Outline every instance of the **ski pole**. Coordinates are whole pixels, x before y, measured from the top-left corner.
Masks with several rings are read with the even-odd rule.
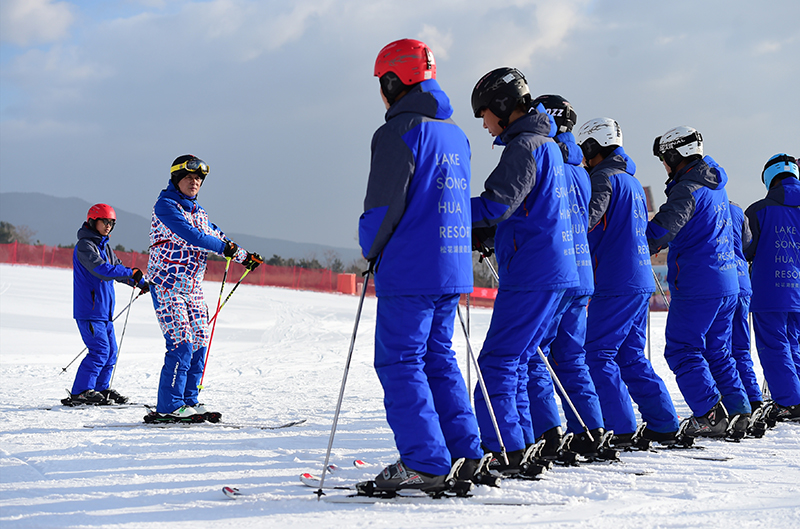
[[[328,443],[325,460],[320,479],[320,488],[315,492],[320,500],[324,494],[323,489],[324,481],[328,467],[333,442],[343,399],[344,392],[354,348],[359,322],[361,317],[362,309],[367,290],[370,275],[372,272],[372,266],[364,274],[365,279],[357,310],[354,326],[342,379],[340,390],[336,407],[331,431]]]
[[[139,295],[130,302],[126,307],[119,311],[119,313],[112,319],[112,323],[115,321],[124,313],[129,309],[133,301],[139,298],[142,294],[141,290]],[[88,350],[88,347],[84,347],[84,349],[80,351],[72,361],[68,364],[62,370],[59,374],[63,374],[82,354]]]
[[[112,388],[115,373],[119,358],[120,352],[127,326],[130,310],[127,310],[125,320],[122,333],[120,339],[117,349],[117,353],[108,388]],[[130,307],[133,301],[136,288],[134,287],[131,294],[131,299],[128,307]]]
[[[245,271],[238,281],[229,293],[218,309],[214,316],[209,320],[209,324],[210,323],[215,321],[219,312],[224,307],[235,291],[242,282],[244,278],[248,275],[251,270],[252,269],[246,268]]]
[[[470,328],[470,295],[471,294],[467,293],[466,298],[466,339],[469,344]],[[467,383],[468,393],[470,396],[470,400],[472,400],[471,369],[470,359],[468,355],[467,362]],[[469,356],[469,349],[468,354]]]
[[[665,294],[665,292],[661,283],[655,271],[656,270],[652,270],[653,275],[655,280],[655,282],[668,310],[669,310],[670,306],[670,304]]]
[[[507,453],[492,405],[489,394],[478,363],[475,357],[470,344],[469,335],[464,319],[460,310],[460,306],[457,306],[457,313],[466,338],[468,354],[476,370],[476,376],[487,405],[487,408],[501,448],[501,454],[505,465],[509,465]]]
[[[213,323],[205,358],[203,370],[200,382],[198,386],[198,390],[202,390],[204,377],[210,352],[210,347],[213,339],[216,322],[216,318]],[[222,296],[231,261],[231,257],[226,257],[226,264],[223,276],[217,307],[215,314],[219,312],[221,306]]]
[[[575,415],[591,443],[595,440],[589,430],[560,381],[557,375],[551,366],[547,358],[542,351],[541,347],[537,346],[537,352],[541,360],[542,360],[556,385],[572,411]],[[484,260],[492,273],[499,284],[499,277],[493,266],[488,259],[484,259]]]

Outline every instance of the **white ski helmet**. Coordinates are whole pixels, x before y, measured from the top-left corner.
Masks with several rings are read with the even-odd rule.
[[[614,120],[610,118],[595,118],[585,123],[579,128],[576,139],[583,152],[585,159],[589,160],[593,158],[605,148],[610,146],[619,147],[623,146],[623,138],[621,129],[618,123]]]
[[[680,126],[669,130],[661,136],[657,137],[654,141],[653,149],[654,155],[665,161],[670,168],[674,169],[683,159],[695,156],[698,157],[703,157],[703,139],[701,134],[694,128],[685,126]]]

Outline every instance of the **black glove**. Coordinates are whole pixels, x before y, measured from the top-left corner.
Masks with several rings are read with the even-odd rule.
[[[496,233],[496,226],[489,227],[473,228],[472,231],[472,247],[473,251],[478,251],[484,257],[490,257],[494,252],[493,246],[495,233]]]
[[[264,260],[259,254],[255,253],[250,253],[248,252],[247,256],[243,263],[242,263],[248,270],[252,271],[258,267],[259,265],[263,264]]]
[[[142,294],[148,294],[150,290],[150,286],[148,282],[144,281],[143,281],[138,284],[138,286],[139,287]]]
[[[238,250],[238,246],[232,241],[227,241],[225,247],[223,251],[223,256],[227,258],[234,258]]]
[[[135,286],[136,285],[141,281],[143,277],[143,273],[140,269],[136,268],[132,268],[132,278],[134,282]]]

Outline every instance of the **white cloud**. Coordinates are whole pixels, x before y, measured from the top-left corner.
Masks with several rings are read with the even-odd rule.
[[[25,46],[54,42],[66,37],[74,18],[72,5],[66,2],[52,2],[52,0],[3,0],[0,4],[0,40],[18,45]]]

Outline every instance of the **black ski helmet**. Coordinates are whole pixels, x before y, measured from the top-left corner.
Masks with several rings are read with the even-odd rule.
[[[196,156],[189,154],[178,156],[172,163],[171,168],[171,180],[177,189],[180,181],[186,176],[191,173],[199,174],[204,179],[207,175],[209,171],[208,165]]]
[[[471,100],[473,111],[476,118],[480,118],[483,110],[488,109],[500,119],[500,126],[504,128],[508,125],[508,119],[516,107],[521,104],[529,109],[531,102],[531,95],[524,75],[518,69],[507,67],[502,67],[489,72],[480,79],[473,90]]]
[[[542,104],[546,112],[553,117],[558,128],[558,133],[571,132],[577,120],[577,115],[570,103],[560,95],[541,95],[532,102],[532,107],[536,107],[540,104]]]

